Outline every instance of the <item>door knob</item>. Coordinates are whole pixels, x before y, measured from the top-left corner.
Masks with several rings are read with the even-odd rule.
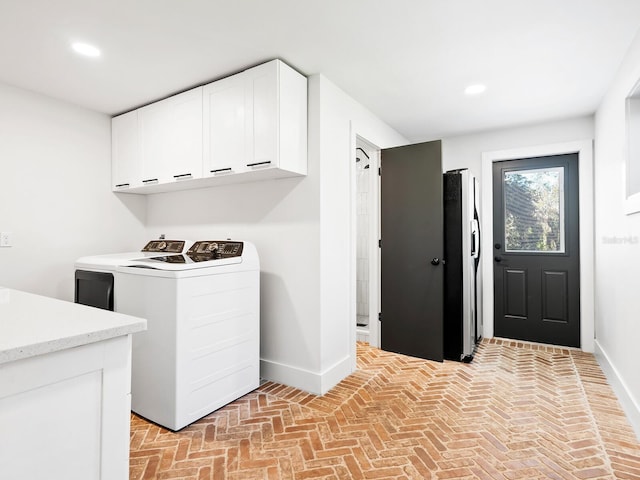
[[[431,260],[431,264],[434,265],[434,266],[439,264],[440,263],[440,259],[436,258],[434,258]]]
[[[497,254],[494,258],[495,261],[499,263],[500,262],[502,261],[502,257],[498,255]]]

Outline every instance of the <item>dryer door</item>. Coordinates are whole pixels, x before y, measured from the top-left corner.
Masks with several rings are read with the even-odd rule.
[[[113,274],[104,272],[97,272],[80,270],[76,270],[75,275],[75,303],[91,306],[112,311],[114,310],[114,279]]]

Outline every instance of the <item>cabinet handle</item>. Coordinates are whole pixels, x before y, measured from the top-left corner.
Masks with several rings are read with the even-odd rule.
[[[128,183],[124,183],[122,184],[116,184],[115,187],[118,188],[122,188],[127,187],[127,188],[131,185]]]
[[[214,174],[225,173],[232,173],[232,168],[228,167],[227,168],[223,168],[211,170],[209,171]]]
[[[142,180],[142,182],[143,184],[158,183],[158,179],[156,178],[152,178],[154,179],[150,179]]]
[[[247,164],[245,165],[248,167],[252,167],[267,166],[272,163],[270,162],[272,161],[260,161],[262,162],[258,162]]]
[[[192,174],[191,173],[187,173],[185,174],[173,175],[174,179],[179,180],[189,179],[192,178]]]

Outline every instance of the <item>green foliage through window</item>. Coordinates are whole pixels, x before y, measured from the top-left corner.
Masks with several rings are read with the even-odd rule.
[[[563,174],[562,168],[552,168],[521,171],[515,171],[505,172],[503,181],[505,214],[504,222],[505,228],[505,246],[507,251],[525,251],[558,252],[564,251],[564,245],[561,221]]]

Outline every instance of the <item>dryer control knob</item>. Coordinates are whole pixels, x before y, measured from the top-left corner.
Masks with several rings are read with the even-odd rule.
[[[207,252],[217,252],[218,250],[218,244],[214,242],[215,243],[212,243],[208,244],[206,248]]]
[[[160,250],[165,250],[167,247],[167,243],[163,241],[159,243],[158,242],[157,248]]]

